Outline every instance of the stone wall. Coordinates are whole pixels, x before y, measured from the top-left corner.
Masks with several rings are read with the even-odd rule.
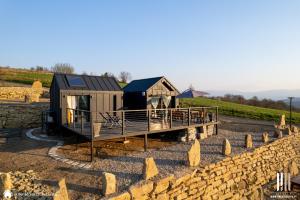
[[[139,199],[227,199],[259,199],[262,194],[261,186],[276,178],[276,173],[287,169],[291,161],[297,159],[300,154],[300,133],[296,133],[292,135],[287,136],[248,152],[238,155],[228,157],[219,162],[202,167],[190,168],[191,172],[178,177],[173,175],[157,180],[144,181],[130,187],[129,190],[111,198],[112,200]]]
[[[25,97],[26,95],[30,96],[34,96],[36,95],[40,96],[40,93],[41,95],[43,91],[42,88],[21,87],[20,87],[0,87],[0,100],[20,100],[25,101]]]
[[[41,111],[49,109],[49,103],[35,103],[29,104],[25,103],[19,104],[0,104],[0,128],[25,128],[40,127],[41,125]]]

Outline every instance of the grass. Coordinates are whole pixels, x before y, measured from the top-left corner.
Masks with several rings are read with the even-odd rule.
[[[183,107],[194,106],[218,106],[219,108],[219,113],[223,115],[240,117],[247,118],[262,120],[274,121],[278,122],[281,115],[285,114],[287,123],[289,120],[289,111],[273,109],[258,107],[228,102],[217,100],[199,97],[198,98],[188,99],[180,99],[180,102]],[[292,112],[292,122],[295,123],[299,124],[300,122],[300,113],[296,112]]]
[[[23,69],[9,68],[1,68],[0,66],[0,80],[11,82],[26,84],[30,84],[31,85],[34,81],[38,80],[42,82],[43,86],[44,87],[48,87],[48,89],[51,85],[52,78],[54,73],[42,71],[35,71]],[[120,82],[119,83],[119,84],[122,88],[126,86],[128,84]]]

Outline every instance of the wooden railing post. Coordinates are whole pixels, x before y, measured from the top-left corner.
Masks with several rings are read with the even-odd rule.
[[[72,117],[73,121],[73,129],[77,128],[76,127],[75,120],[75,111],[76,113],[75,109],[73,109],[73,113]]]
[[[81,134],[83,134],[83,130],[84,126],[83,121],[83,111],[81,111]]]
[[[90,124],[91,138],[91,148],[90,146],[91,154],[91,162],[93,162],[93,140],[94,136],[93,125],[93,116],[91,111],[90,114]]]
[[[151,110],[147,110],[148,122],[148,132],[152,131],[151,130]]]
[[[218,112],[218,107],[216,107],[216,135],[218,135],[218,116],[219,110]]]
[[[122,135],[126,134],[125,133],[125,113],[126,112],[122,111]]]
[[[192,125],[191,124],[191,108],[189,106],[188,111],[188,126]]]
[[[172,115],[173,113],[171,108],[170,110],[170,130],[172,127],[172,117],[173,119]]]

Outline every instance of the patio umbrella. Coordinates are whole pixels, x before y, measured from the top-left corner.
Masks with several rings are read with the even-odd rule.
[[[209,93],[201,91],[199,91],[191,89],[188,89],[186,90],[177,96],[176,98],[192,98],[205,96],[210,94]]]

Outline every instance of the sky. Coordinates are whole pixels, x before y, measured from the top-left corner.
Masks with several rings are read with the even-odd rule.
[[[49,1],[29,0],[24,1],[10,0],[0,0],[0,66],[26,67],[30,68],[38,65],[51,68],[55,63],[69,63],[74,66],[77,73],[85,72],[99,74],[106,72],[111,72],[117,75],[122,71],[129,71],[134,79],[145,78],[159,76],[166,76],[178,89],[183,90],[192,84],[197,90],[225,90],[254,91],[280,89],[300,89],[300,1],[294,0],[253,0],[249,1],[231,0],[195,0],[101,0],[97,1],[85,0],[80,1],[54,0]]]

